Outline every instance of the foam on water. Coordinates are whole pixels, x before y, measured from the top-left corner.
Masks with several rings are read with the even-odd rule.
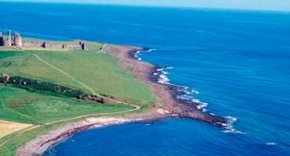
[[[141,52],[152,52],[156,50],[157,49],[147,49],[149,50],[137,51],[134,53],[134,58],[135,58],[140,61],[143,59],[139,56]]]
[[[134,56],[137,60],[141,61],[142,59],[143,58],[139,57],[139,55],[141,51],[136,51],[138,52],[135,52]]]
[[[146,52],[152,52],[158,50],[156,49],[150,49]]]
[[[191,93],[195,94],[199,94],[200,92],[195,90],[191,90]]]
[[[168,81],[170,81],[168,77],[164,74],[158,76],[160,76],[160,77],[158,81],[160,84],[170,84],[170,82]]]
[[[278,144],[274,142],[273,142],[267,142],[266,145],[269,146],[274,146]]]
[[[222,125],[223,126],[225,130],[223,131],[226,133],[231,133],[240,134],[244,134],[246,133],[235,129],[233,125],[238,119],[234,117],[230,116],[226,116],[225,118],[226,118],[228,122],[227,123]]]
[[[201,101],[197,107],[198,109],[204,111],[202,112],[206,112],[207,111],[206,107],[207,109],[208,103],[202,102]]]
[[[158,76],[159,77],[157,81],[158,83],[163,84],[171,84],[170,81],[170,79],[168,77],[169,72],[166,70],[174,68],[172,67],[166,67],[164,68],[159,68],[155,70],[157,71],[153,73],[154,76]]]

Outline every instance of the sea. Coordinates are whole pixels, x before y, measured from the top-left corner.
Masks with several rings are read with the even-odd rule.
[[[45,152],[45,156],[222,156],[290,156],[290,12],[282,12],[231,10],[180,8],[142,7],[81,4],[12,3],[8,2],[0,2],[0,31],[5,32],[9,29],[16,30],[26,37],[41,38],[55,40],[65,40],[80,39],[119,44],[124,44],[148,47],[153,50],[138,53],[138,59],[152,63],[162,68],[163,72],[160,82],[184,87],[187,91],[185,97],[201,103],[205,112],[232,118],[232,129],[228,131],[198,121],[187,119],[166,119],[152,123],[140,122],[117,125],[82,132],[52,147]]]

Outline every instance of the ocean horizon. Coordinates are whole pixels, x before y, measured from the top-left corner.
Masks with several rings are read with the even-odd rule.
[[[208,124],[189,119],[166,119],[152,123],[137,122],[111,126],[81,132],[54,146],[45,153],[46,156],[93,155],[138,155],[142,156],[157,155],[223,155],[230,156],[263,155],[290,155],[290,127],[288,123],[290,119],[290,56],[290,13],[278,12],[206,9],[178,9],[172,8],[94,5],[25,3],[18,3],[0,2],[2,12],[0,16],[0,31],[15,30],[19,32],[25,37],[40,38],[52,40],[71,40],[78,39],[118,44],[133,45],[152,48],[151,52],[142,52],[138,54],[139,59],[164,68],[159,82],[181,86],[187,91],[185,95],[179,97],[193,100],[200,103],[205,112],[223,116],[232,120],[231,129],[226,131]]]

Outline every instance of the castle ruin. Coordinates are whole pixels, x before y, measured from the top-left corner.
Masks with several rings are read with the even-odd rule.
[[[7,37],[6,40],[2,41],[4,42],[4,46],[12,46],[12,40],[11,35],[11,31],[8,31]],[[3,38],[4,40],[4,37]]]
[[[0,46],[12,47],[27,48],[36,48],[51,49],[55,49],[74,50],[87,50],[86,43],[85,43],[81,41],[77,42],[78,41],[70,42],[62,42],[64,43],[58,42],[43,41],[37,40],[22,40],[20,33],[16,32],[14,32],[14,36],[13,38],[10,29],[5,37],[1,31],[0,34]]]
[[[22,39],[19,33],[17,32],[15,32],[14,41],[14,46],[18,47],[22,47],[22,42],[23,44]]]

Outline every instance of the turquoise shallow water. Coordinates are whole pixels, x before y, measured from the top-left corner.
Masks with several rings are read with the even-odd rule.
[[[1,9],[0,20],[0,31],[11,29],[21,32],[23,36],[59,40],[83,39],[97,41],[145,46],[156,49],[155,51],[139,54],[142,59],[161,66],[167,66],[174,67],[167,70],[170,83],[189,87],[189,90],[195,90],[189,96],[208,104],[207,111],[219,115],[235,117],[237,121],[232,124],[238,133],[228,133],[209,125],[191,120],[166,119],[153,124],[143,123],[134,123],[87,131],[79,134],[58,145],[47,151],[46,155],[178,155],[290,155],[290,112],[290,13],[191,9],[147,8],[134,7],[54,4],[56,5],[24,3],[0,3]]]

